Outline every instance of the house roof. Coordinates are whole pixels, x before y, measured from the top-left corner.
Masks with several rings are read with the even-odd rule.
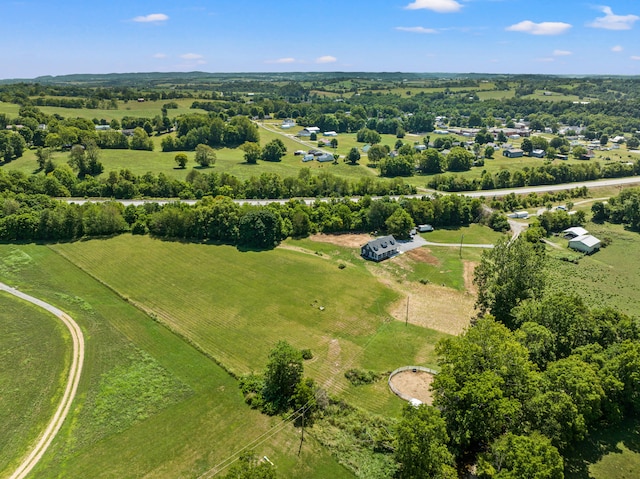
[[[370,241],[364,246],[368,247],[372,249],[377,253],[394,250],[397,249],[397,243],[395,239],[392,235],[380,237]]]
[[[518,148],[513,148],[506,150],[511,153],[523,153],[523,150]]]
[[[579,237],[584,236],[589,234],[589,232],[585,229],[581,227],[570,227],[572,228],[565,229],[562,233],[565,235],[572,235],[576,237]]]
[[[580,243],[588,247],[593,247],[598,245],[601,243],[599,239],[591,235],[583,235],[572,239],[569,243],[570,244]]]

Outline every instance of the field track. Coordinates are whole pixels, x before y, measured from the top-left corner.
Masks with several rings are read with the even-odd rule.
[[[64,393],[57,410],[36,444],[10,477],[10,479],[22,479],[28,475],[44,454],[60,429],[69,411],[75,397],[82,370],[84,359],[84,337],[77,323],[69,316],[61,310],[45,302],[21,292],[1,282],[0,289],[40,307],[51,313],[60,319],[70,331],[73,344],[72,360],[66,387]]]

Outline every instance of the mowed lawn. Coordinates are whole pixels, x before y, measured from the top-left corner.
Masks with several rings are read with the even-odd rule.
[[[56,409],[65,384],[71,353],[71,342],[66,330],[57,318],[38,307],[2,292],[0,298],[0,476],[5,477],[17,466],[41,433]]]
[[[267,454],[283,477],[353,477],[310,437],[305,441],[301,455],[297,456],[299,435],[292,425],[263,415],[245,405],[236,381],[210,359],[86,274],[47,246],[35,245],[0,245],[0,279],[65,310],[79,323],[85,335],[86,357],[77,398],[61,431],[35,471],[32,477],[158,477],[198,477],[228,459],[233,460],[237,451],[247,446],[260,456]],[[49,398],[55,399],[55,392],[33,391],[33,383],[41,387],[53,378],[57,387],[61,365],[50,345],[61,343],[63,336],[54,326],[43,324],[32,337],[19,332],[0,339],[6,364],[28,363],[29,370],[9,371],[9,379],[25,381],[25,390],[17,391],[3,386],[3,397],[11,398],[11,404],[0,410],[19,420],[20,427],[8,420],[3,421],[1,441],[15,433],[34,433],[33,428],[44,424],[45,411],[22,425],[22,417],[30,394],[50,408]],[[13,446],[11,436],[8,448],[2,447],[3,472],[25,446]],[[1,298],[3,329],[8,317],[21,317],[13,302]]]
[[[262,252],[240,251],[234,247],[173,242],[123,235],[110,239],[54,245],[53,249],[125,297],[144,308],[169,327],[213,357],[236,375],[258,372],[264,368],[270,349],[283,338],[299,349],[312,349],[315,358],[305,364],[306,372],[332,393],[345,392],[348,387],[343,373],[351,367],[358,367],[366,356],[365,351],[371,340],[385,338],[384,327],[389,320],[387,308],[397,294],[381,284],[366,269],[360,259],[342,269],[330,258],[283,249]],[[414,359],[408,356],[395,359],[407,361]],[[377,363],[382,370],[392,366]]]

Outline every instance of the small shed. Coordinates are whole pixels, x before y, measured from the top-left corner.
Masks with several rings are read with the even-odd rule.
[[[541,149],[534,149],[533,151],[532,149],[531,156],[533,157],[540,158],[544,158],[545,156],[545,150]]]
[[[577,238],[578,237],[588,235],[589,233],[587,230],[581,227],[570,227],[572,228],[565,229],[562,233],[564,238],[569,239]]]
[[[330,162],[334,161],[334,157],[333,154],[330,154],[326,153],[316,157],[316,160],[319,162]]]
[[[393,235],[380,237],[370,241],[361,247],[361,257],[375,261],[380,261],[392,257],[398,253],[398,247],[397,242]]]
[[[584,235],[573,238],[569,242],[569,248],[570,248],[589,254],[599,250],[601,245],[601,241],[595,237],[591,235]]]
[[[434,227],[432,225],[428,224],[422,224],[417,226],[417,230],[420,232],[430,232],[434,231]]]

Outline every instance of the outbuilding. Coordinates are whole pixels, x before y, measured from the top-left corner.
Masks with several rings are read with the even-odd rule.
[[[565,229],[562,233],[564,238],[569,239],[577,238],[578,237],[588,235],[589,233],[587,230],[581,227],[570,227],[572,228]]]
[[[361,256],[367,259],[375,261],[381,261],[398,254],[398,249],[397,242],[393,236],[389,235],[390,236],[383,236],[370,241],[361,247]]]
[[[510,149],[508,149],[503,152],[503,156],[510,158],[515,158],[522,157],[524,153],[522,149],[514,148]]]
[[[601,241],[595,237],[591,235],[584,235],[573,238],[569,242],[569,248],[580,251],[585,253],[590,254],[600,249]]]

